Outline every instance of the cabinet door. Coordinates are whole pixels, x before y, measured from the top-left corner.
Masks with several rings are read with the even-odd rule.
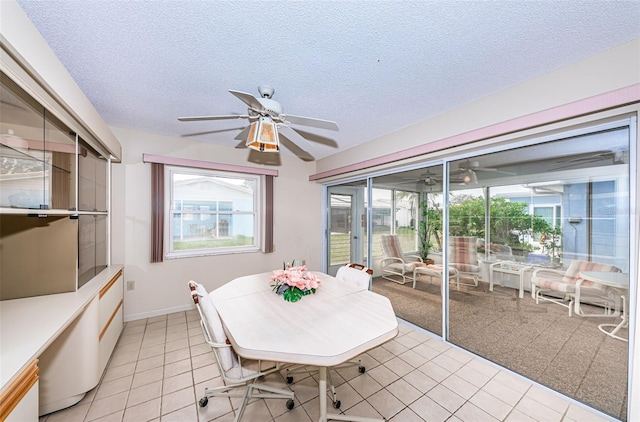
[[[78,225],[77,220],[64,216],[32,217],[25,215],[0,214],[0,300],[5,300],[49,294],[72,292],[76,290],[76,280],[78,248]]]
[[[4,74],[0,72],[2,87],[0,94],[0,207],[32,209],[51,209],[68,210],[75,207],[75,172],[76,140],[69,128],[49,113]]]
[[[40,391],[39,414],[44,415],[74,405],[82,399],[84,395],[98,384],[102,373],[99,369],[99,334],[96,329],[98,325],[98,297],[94,297],[80,314],[47,348],[40,357]]]
[[[107,215],[78,215],[78,288],[84,285],[100,272],[107,266]]]
[[[80,211],[107,211],[107,171],[108,163],[106,159],[85,142],[80,139],[79,146],[81,151],[78,157],[78,206]]]

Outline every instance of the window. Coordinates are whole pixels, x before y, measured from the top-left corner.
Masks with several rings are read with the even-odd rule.
[[[261,176],[257,175],[193,168],[166,166],[165,175],[167,196],[166,200],[165,243],[168,258],[259,251],[261,243],[259,234],[260,218],[260,188]]]

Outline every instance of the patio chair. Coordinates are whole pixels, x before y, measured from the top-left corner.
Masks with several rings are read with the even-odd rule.
[[[482,255],[487,255],[487,251],[489,259],[506,260],[513,260],[513,255],[512,248],[506,244],[490,243],[487,249],[484,239],[476,239],[476,247],[477,251]]]
[[[618,316],[620,312],[620,299],[612,290],[604,286],[581,278],[580,273],[584,271],[621,272],[621,270],[613,265],[590,262],[582,260],[572,260],[566,270],[560,270],[545,268],[538,268],[533,271],[531,279],[531,293],[537,304],[541,301],[548,301],[568,308],[570,317],[575,307],[576,315],[588,317],[605,317]],[[582,311],[581,303],[588,303],[603,307],[603,313],[586,313]]]
[[[449,241],[448,254],[449,266],[457,270],[459,278],[463,278],[472,280],[473,284],[467,283],[459,283],[465,285],[472,285],[477,287],[480,273],[480,268],[477,259],[477,250],[476,246],[477,240],[477,236],[450,236]]]
[[[198,310],[200,317],[200,323],[206,343],[211,346],[214,353],[220,374],[224,382],[223,386],[205,389],[204,397],[199,400],[199,407],[207,406],[209,397],[216,397],[243,398],[237,412],[234,421],[239,422],[249,401],[253,398],[276,399],[286,399],[286,406],[290,411],[294,406],[294,393],[289,390],[277,388],[257,382],[259,378],[280,371],[280,366],[276,363],[244,359],[237,355],[228,340],[221,321],[214,304],[206,290],[203,286],[193,281],[189,281],[188,285],[191,292],[191,296]]]
[[[399,284],[405,284],[409,277],[413,282],[413,273],[415,268],[424,266],[422,258],[417,255],[405,255],[402,250],[399,239],[397,235],[381,235],[381,244],[384,257],[381,261],[382,277],[387,280],[395,282]]]

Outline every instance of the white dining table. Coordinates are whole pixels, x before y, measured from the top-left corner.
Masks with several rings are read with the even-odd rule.
[[[319,422],[334,420],[364,422],[381,420],[348,415],[327,413],[327,368],[343,363],[394,338],[398,332],[398,321],[388,298],[340,281],[329,275],[315,272],[321,279],[321,284],[315,293],[305,296],[297,302],[288,302],[271,290],[269,279],[271,272],[236,278],[210,293],[226,329],[229,339],[237,353],[243,358],[274,361],[286,363],[315,366],[319,368],[319,401],[320,413]]]

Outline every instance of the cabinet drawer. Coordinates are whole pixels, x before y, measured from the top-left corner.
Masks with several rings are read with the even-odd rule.
[[[111,322],[101,334],[99,344],[99,368],[100,372],[103,372],[115,347],[123,328],[123,308],[120,306]]]
[[[33,360],[10,385],[0,395],[0,420],[10,422],[38,421],[38,399],[39,375],[38,360]]]
[[[105,285],[103,289],[100,290],[99,297],[99,329],[101,334],[105,330],[112,319],[114,314],[121,305],[123,298],[123,278],[122,271],[121,271],[113,277],[110,282]]]
[[[99,354],[98,358],[99,372],[103,372],[115,347],[118,339],[123,329],[123,274],[121,270],[100,290],[99,297]]]

